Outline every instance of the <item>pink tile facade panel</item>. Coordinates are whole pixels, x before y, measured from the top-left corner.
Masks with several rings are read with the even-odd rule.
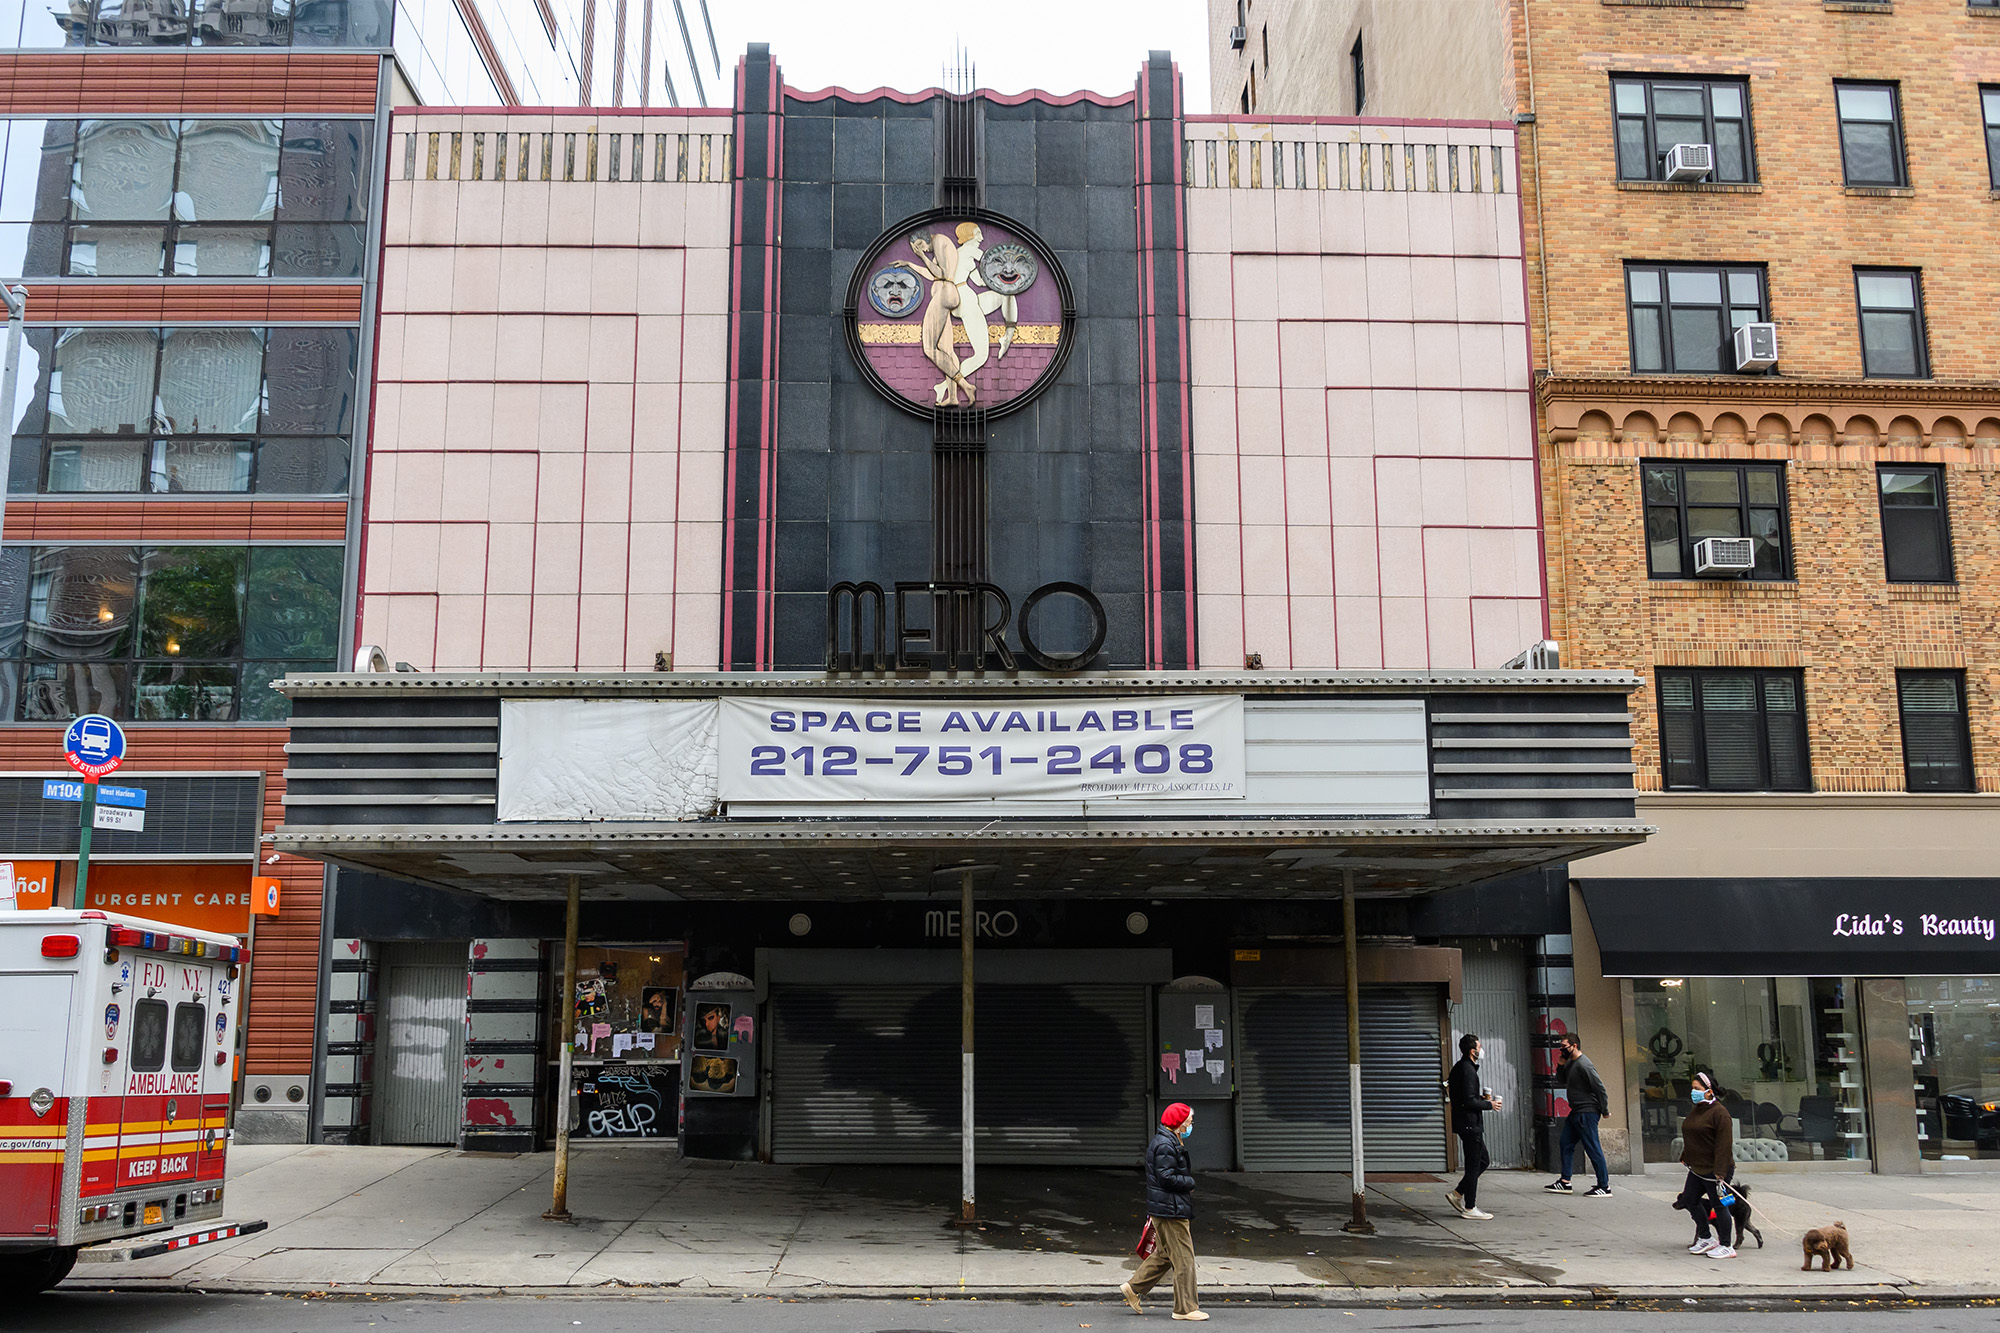
[[[1268,172],[1258,188],[1197,188],[1188,193],[1189,281],[1198,604],[1203,665],[1234,667],[1243,652],[1260,652],[1269,667],[1464,667],[1506,660],[1541,631],[1534,441],[1516,199],[1406,183],[1406,159],[1422,179],[1432,158],[1395,149],[1396,188],[1332,183],[1360,169],[1359,144],[1435,143],[1439,180],[1464,181],[1469,145],[1493,142],[1487,128],[1367,126],[1284,126],[1268,133],[1326,144],[1328,184],[1272,188]],[[1240,138],[1239,169],[1247,174],[1250,138]]]
[[[731,187],[726,183],[520,180],[511,152],[505,180],[390,180],[363,609],[365,625],[400,659],[458,668],[650,669],[662,650],[693,666],[715,665],[718,590]],[[488,116],[470,130],[548,133],[548,116]],[[459,131],[457,117],[399,116],[397,131]],[[657,133],[680,124],[655,118],[608,128]],[[645,598],[645,634],[628,631],[634,595]],[[422,588],[433,592],[429,609],[402,607]],[[706,559],[682,557],[707,545]],[[689,424],[690,411],[715,418]]]

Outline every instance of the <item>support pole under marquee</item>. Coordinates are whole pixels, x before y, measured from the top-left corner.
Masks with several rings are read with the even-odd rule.
[[[571,1119],[570,1093],[576,1024],[576,960],[578,944],[580,905],[580,875],[572,874],[568,876],[562,988],[563,1039],[560,1050],[558,1090],[554,1100],[558,1117],[552,1207],[543,1214],[545,1220],[565,1222],[572,1220],[567,1204],[567,1197]]]
[[[1343,871],[1342,914],[1349,1085],[1352,1193],[1352,1214],[1342,1231],[1358,1234],[1373,1234],[1375,1230],[1366,1213],[1366,1187],[1361,1064],[1361,1028],[1359,1006],[1357,919],[1353,868]]]

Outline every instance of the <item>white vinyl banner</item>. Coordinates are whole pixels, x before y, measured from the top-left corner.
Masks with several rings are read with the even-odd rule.
[[[497,811],[499,821],[690,820],[713,815],[716,806],[715,739],[718,712],[713,701],[551,699],[502,701]]]
[[[1106,801],[1120,798],[1241,799],[1245,793],[1243,699],[1234,695],[990,702],[878,702],[808,699],[729,699],[721,702],[718,795],[723,802]]]

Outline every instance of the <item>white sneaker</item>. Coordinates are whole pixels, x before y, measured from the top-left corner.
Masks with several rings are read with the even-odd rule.
[[[1462,1215],[1466,1215],[1467,1209],[1461,1194],[1454,1190],[1447,1195],[1447,1201],[1454,1211]]]
[[[1722,1245],[1716,1245],[1707,1252],[1707,1257],[1714,1259],[1727,1259],[1737,1257],[1738,1253],[1733,1247]]]
[[[1468,1219],[1481,1220],[1492,1220],[1494,1215],[1475,1206],[1464,1210],[1462,1215]]]
[[[1696,1255],[1705,1254],[1716,1248],[1718,1242],[1712,1237],[1702,1237],[1695,1240],[1688,1248],[1688,1253]]]

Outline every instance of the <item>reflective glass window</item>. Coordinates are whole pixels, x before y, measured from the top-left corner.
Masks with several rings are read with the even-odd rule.
[[[282,129],[278,120],[187,120],[181,127],[180,165],[174,202],[176,219],[186,222],[229,220],[270,220],[275,216],[278,199],[279,164]]]
[[[350,445],[346,439],[337,437],[303,438],[294,437],[261,440],[257,445],[255,470],[256,490],[263,494],[306,495],[345,495],[349,489]]]
[[[49,443],[44,491],[55,494],[88,493],[131,493],[142,490],[152,441],[144,437],[118,437],[103,439],[63,440]]]
[[[237,657],[240,648],[246,548],[221,546],[151,547],[143,555],[138,654],[144,657],[199,661]]]
[[[118,222],[167,221],[172,208],[179,127],[171,120],[83,120],[78,132],[71,190],[71,211],[74,218]]]
[[[1708,1075],[1730,1120],[1740,1162],[1746,1146],[1755,1143],[1756,1160],[1839,1162],[1868,1160],[1870,1143],[1864,1089],[1858,985],[1852,977],[1687,977],[1636,980],[1632,983],[1636,1042],[1628,1049],[1627,1082],[1638,1088],[1644,1162],[1673,1163],[1681,1158],[1681,1125],[1692,1109],[1689,1094],[1695,1073]]]
[[[366,218],[370,191],[373,121],[348,119],[292,119],[284,122],[281,179],[282,219],[303,222],[359,222]]]
[[[1916,1089],[1917,1138],[1923,1158],[1934,1161],[2000,1160],[2000,976],[1912,977],[1904,980]]]
[[[263,430],[275,434],[344,434],[352,428],[358,332],[344,328],[272,328],[265,371],[267,391]]]
[[[281,658],[327,660],[337,655],[344,554],[341,547],[252,548],[248,575],[245,656],[258,659]]]
[[[256,430],[263,389],[264,330],[197,328],[166,329],[161,346],[158,396],[162,429],[176,433],[247,433]]]
[[[154,442],[148,489],[161,494],[196,493],[237,493],[250,491],[255,453],[255,442],[246,439],[216,440],[173,438]]]
[[[329,670],[340,656],[339,625],[344,548],[338,544],[280,547],[211,544],[167,547],[17,547],[0,549],[0,672],[0,686],[19,720],[55,722],[92,710],[134,720],[178,722],[281,719],[289,706],[267,686],[287,670]]]
[[[76,328],[63,331],[55,345],[48,394],[47,418],[50,431],[68,434],[125,433],[150,433],[154,416],[154,376],[159,347],[157,332],[147,329],[113,328]]]
[[[124,656],[130,651],[138,578],[138,553],[135,548],[119,546],[32,547],[25,613],[25,649],[31,657],[98,659]]]
[[[189,0],[96,0],[94,18],[90,30],[90,44],[104,46],[165,46],[186,44],[189,37]]]
[[[196,0],[192,40],[199,45],[236,46],[282,46],[290,44],[292,0]]]

